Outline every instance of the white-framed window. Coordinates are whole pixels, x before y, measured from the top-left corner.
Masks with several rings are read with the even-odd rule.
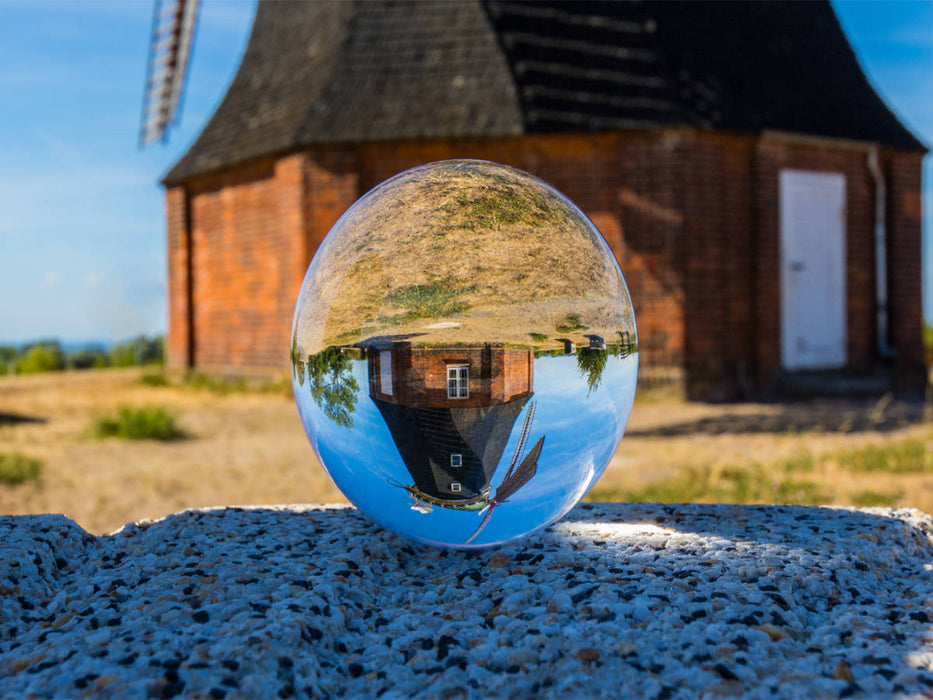
[[[455,482],[451,482],[450,489],[452,493],[460,493],[462,490],[462,486],[460,482],[453,481]]]
[[[452,453],[450,456],[450,463],[451,467],[462,467],[463,463],[462,458],[462,454],[456,453]]]
[[[388,395],[393,395],[392,359],[392,352],[389,350],[380,351],[379,365],[380,371],[380,388],[382,393]]]
[[[469,398],[469,365],[447,365],[447,392],[448,398]]]

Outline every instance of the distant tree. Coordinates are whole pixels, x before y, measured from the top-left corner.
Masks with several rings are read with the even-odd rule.
[[[301,360],[296,358],[293,362],[293,366],[297,380],[298,380],[299,386],[304,386],[306,374],[306,364]]]
[[[586,378],[589,391],[591,392],[598,388],[608,357],[608,351],[585,348],[581,348],[577,354],[577,362],[578,368]]]
[[[16,362],[16,372],[20,374],[30,374],[60,370],[64,368],[64,355],[58,343],[46,343],[33,345],[27,348]]]
[[[97,348],[87,348],[66,354],[66,366],[73,369],[84,369],[104,367],[108,366],[109,362],[107,354],[103,349]]]
[[[136,365],[136,354],[135,341],[128,341],[116,344],[112,347],[109,353],[109,362],[112,367],[126,367]]]
[[[0,346],[0,374],[14,373],[15,369],[15,362],[19,352],[17,348],[12,346]]]
[[[114,345],[109,354],[109,364],[115,367],[122,367],[138,365],[162,364],[164,355],[164,336],[155,336],[151,338],[142,335],[133,339]]]
[[[350,359],[337,348],[329,348],[314,355],[309,355],[306,367],[310,392],[314,401],[323,411],[325,416],[342,427],[349,428],[353,426],[352,415],[356,409],[359,384],[352,374],[352,364]]]

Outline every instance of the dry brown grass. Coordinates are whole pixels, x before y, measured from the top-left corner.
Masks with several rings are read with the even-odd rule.
[[[38,481],[14,485],[0,484],[0,514],[64,513],[92,532],[108,532],[136,519],[160,517],[183,508],[206,506],[344,501],[316,459],[305,437],[292,399],[281,393],[211,391],[143,385],[139,369],[93,371],[0,378],[0,451],[40,459],[43,465]],[[702,473],[710,488],[694,500],[709,500],[732,470],[744,470],[773,479],[815,483],[830,503],[850,505],[906,505],[933,512],[933,473],[890,473],[848,468],[838,456],[869,445],[894,446],[910,441],[933,442],[933,427],[920,421],[920,407],[894,402],[877,411],[871,403],[827,402],[788,405],[740,404],[721,406],[684,403],[668,396],[637,401],[626,438],[594,491],[595,498],[609,498],[657,487],[653,493],[678,493],[667,488]],[[161,406],[177,415],[179,425],[191,437],[174,442],[102,440],[86,437],[94,418],[122,406]]]
[[[53,512],[66,514],[91,532],[109,532],[132,520],[160,517],[183,508],[237,504],[342,501],[342,497],[321,468],[303,433],[293,401],[280,394],[241,392],[226,394],[173,387],[143,386],[139,369],[90,371],[0,378],[0,424],[0,441],[4,451],[17,452],[43,460],[43,468],[39,482],[14,486],[0,485],[0,513],[12,514]],[[178,423],[191,437],[175,442],[104,440],[88,438],[88,429],[95,417],[123,406],[162,406],[178,416]]]
[[[315,257],[309,281],[315,302],[302,305],[297,321],[296,353],[303,358],[333,344],[344,344],[383,334],[417,334],[419,343],[496,342],[529,344],[533,332],[554,335],[569,313],[581,319],[585,328],[610,340],[618,331],[633,330],[630,311],[617,302],[625,294],[615,264],[597,233],[568,204],[549,195],[537,180],[518,175],[522,188],[503,176],[498,166],[474,165],[443,172],[423,171],[395,183],[391,195],[365,197],[346,215]],[[583,341],[581,326],[574,340]]]

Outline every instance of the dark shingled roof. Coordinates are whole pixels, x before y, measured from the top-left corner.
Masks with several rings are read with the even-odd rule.
[[[771,130],[872,142],[909,150],[924,150],[924,146],[901,124],[868,83],[828,2],[641,2],[596,0],[517,2],[512,0],[406,1],[320,0],[300,3],[260,0],[250,40],[239,70],[227,94],[196,142],[165,177],[166,185],[256,157],[287,152],[310,144],[443,137],[475,137],[686,126],[750,133]]]
[[[466,501],[478,498],[487,493],[517,418],[532,394],[526,393],[508,402],[482,407],[458,408],[425,408],[392,403],[377,399],[373,399],[387,425],[402,459],[419,490],[430,497],[448,501]],[[452,467],[450,455],[455,453],[462,455],[461,467]],[[461,482],[462,491],[456,494],[450,492],[451,481]]]

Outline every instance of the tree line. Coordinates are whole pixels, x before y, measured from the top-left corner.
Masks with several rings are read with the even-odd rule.
[[[114,345],[108,349],[101,347],[90,347],[69,351],[65,350],[58,340],[44,340],[19,346],[0,346],[0,374],[30,374],[55,371],[162,364],[164,355],[164,335],[150,337],[142,335]]]

